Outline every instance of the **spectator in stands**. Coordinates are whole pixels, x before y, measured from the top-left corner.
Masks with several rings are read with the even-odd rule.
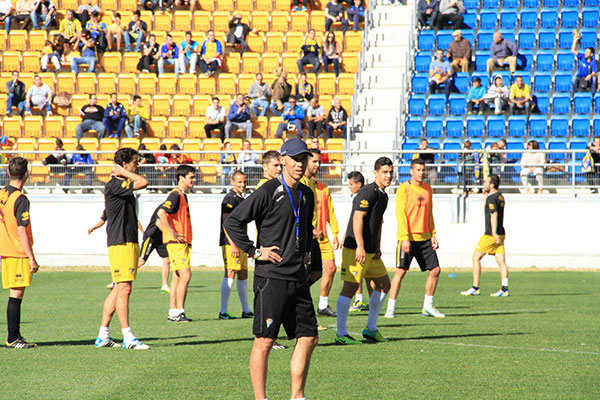
[[[293,0],[292,2],[293,6],[292,10],[293,12],[302,11],[307,11],[310,6],[310,0]]]
[[[169,34],[167,34],[166,43],[162,45],[160,54],[160,58],[158,62],[159,75],[164,73],[165,64],[172,65],[174,66],[174,72],[178,78],[179,72],[179,53],[180,53],[178,45],[174,43],[173,37]]]
[[[260,165],[259,162],[259,157],[257,152],[251,150],[251,143],[248,139],[243,142],[242,152],[238,154],[237,163],[243,167],[250,166],[256,166]]]
[[[227,41],[234,49],[236,44],[240,44],[242,47],[241,52],[242,56],[248,49],[248,45],[246,39],[249,33],[252,32],[256,33],[256,29],[251,29],[248,25],[242,22],[242,15],[238,13],[233,16],[229,22],[229,31],[227,35]]]
[[[340,98],[335,98],[333,106],[330,110],[327,118],[327,122],[326,129],[328,138],[332,138],[334,130],[342,130],[344,140],[347,134],[347,123],[348,115],[346,110],[342,107]]]
[[[307,74],[303,72],[300,75],[299,82],[295,88],[295,95],[297,103],[300,106],[305,110],[309,107],[310,101],[314,96],[314,86],[307,81]]]
[[[249,89],[248,97],[252,99],[250,106],[251,111],[257,116],[265,116],[266,113],[269,107],[269,99],[272,95],[270,86],[263,82],[263,76],[260,72],[256,74],[256,81],[252,83]]]
[[[598,193],[598,186],[600,183],[600,137],[593,137],[592,143],[589,147],[590,154],[592,159],[592,163],[593,167],[591,172],[586,173],[587,183],[592,186],[592,193]]]
[[[514,116],[524,110],[528,118],[530,114],[532,102],[532,97],[530,93],[530,89],[528,85],[523,82],[523,77],[518,75],[515,79],[515,83],[511,85],[509,98],[510,106],[510,113]]]
[[[160,47],[156,41],[156,36],[153,34],[149,34],[149,39],[144,45],[142,51],[142,56],[141,56],[137,66],[138,71],[145,73],[150,72],[151,66],[154,66],[154,69],[157,76],[159,75],[159,69],[158,65],[160,57]]]
[[[232,165],[236,164],[236,157],[234,153],[232,153],[232,146],[229,141],[225,141],[223,145],[223,151],[226,152],[221,154],[220,164],[222,164],[221,175],[221,179],[222,193],[226,193],[227,189],[227,182],[231,181],[231,178],[236,169]]]
[[[13,9],[13,5],[11,0],[0,0],[0,22],[4,22],[4,24],[7,34],[10,32],[11,16]]]
[[[56,153],[51,154],[42,160],[42,165],[61,165],[66,166],[68,163],[68,159],[65,153],[63,153],[64,149],[64,145],[62,140],[60,138],[56,138],[55,143],[55,149]],[[51,167],[51,171],[55,172],[56,168]]]
[[[460,154],[460,161],[464,168],[464,175],[465,185],[472,185],[476,183],[474,179],[475,176],[474,171],[477,154],[477,152],[470,151],[468,152]],[[471,150],[472,143],[469,140],[465,140],[463,146],[463,150]],[[468,188],[468,192],[471,192],[472,190]]]
[[[498,75],[494,77],[494,84],[490,86],[487,92],[483,98],[485,103],[486,108],[487,106],[492,103],[494,104],[494,111],[496,115],[502,114],[502,110],[508,103],[509,94],[510,92],[507,86],[504,84],[502,76]]]
[[[454,30],[452,34],[454,40],[450,44],[446,53],[446,57],[451,61],[451,67],[455,73],[459,71],[464,72],[468,72],[471,59],[471,52],[472,54],[471,44],[468,40],[462,37],[462,30]]]
[[[16,7],[16,15],[12,19],[12,24],[18,29],[27,30],[31,22],[31,14],[33,11],[34,5],[36,5],[37,0],[18,0]],[[20,23],[23,26],[19,27]]]
[[[108,135],[108,137],[115,138],[119,138],[124,128],[125,124],[127,120],[127,114],[125,108],[118,100],[117,93],[112,93],[110,102],[105,109],[105,112],[103,122],[106,129],[105,131]]]
[[[174,5],[176,8],[180,8],[182,2],[186,2],[189,3],[190,7],[190,12],[193,14],[197,6],[197,0],[174,0]],[[169,4],[170,3],[173,1],[169,0]],[[164,1],[166,0],[162,0]]]
[[[54,21],[56,9],[55,5],[53,4],[51,0],[40,0],[34,4],[33,9],[31,13],[31,18],[33,29],[37,30],[41,29],[48,30],[50,26]],[[42,28],[40,28],[39,23],[43,22]]]
[[[283,121],[278,126],[277,131],[275,135],[276,138],[280,138],[283,136],[283,132],[291,132],[295,131],[298,138],[303,138],[302,123],[305,117],[305,111],[301,106],[297,104],[297,98],[293,95],[289,97],[288,105],[284,107],[283,117]]]
[[[320,139],[317,137],[312,137],[311,142],[310,150],[316,149],[317,150],[321,150],[320,145]],[[330,162],[328,155],[327,153],[321,152],[321,164],[329,164]]]
[[[147,23],[140,19],[141,14],[139,10],[134,10],[132,17],[132,21],[129,22],[127,30],[125,31],[123,35],[125,43],[125,50],[131,53],[132,49],[131,44],[132,39],[136,41],[135,52],[139,52],[141,48],[143,42],[148,30]]]
[[[142,0],[141,2],[144,10],[148,10],[154,12],[157,7],[159,3],[159,0]]]
[[[502,138],[497,142],[490,145],[489,149],[493,151],[489,153],[490,173],[501,176],[503,175],[503,167],[507,162],[507,153],[492,152],[495,150],[506,150],[506,140]],[[497,165],[491,165],[495,163]]]
[[[221,68],[222,63],[223,49],[222,44],[215,38],[215,34],[213,30],[209,30],[206,35],[206,39],[202,45],[200,52],[200,56],[199,65],[202,72],[208,77],[212,76],[216,73],[217,69]]]
[[[125,127],[125,130],[129,138],[136,137],[140,137],[140,130],[144,130],[147,134],[147,126],[149,118],[149,110],[143,106],[141,97],[138,95],[134,95],[132,105],[128,107],[127,112],[127,123]]]
[[[354,0],[354,4],[346,10],[347,15],[349,20],[350,18],[353,22],[353,31],[358,31],[360,22],[364,21],[364,16],[366,11],[365,7],[362,2],[362,0]]]
[[[226,112],[224,107],[219,105],[220,101],[218,97],[214,96],[212,98],[212,104],[208,106],[205,113],[206,121],[204,128],[207,139],[212,137],[211,132],[214,130],[220,130],[220,137],[222,141],[225,139],[225,126]]]
[[[192,159],[188,154],[180,153],[171,153],[170,156],[172,163],[177,164],[193,164],[193,160]],[[177,152],[181,151],[180,147],[176,144],[172,144],[169,148],[169,150],[176,152]]]
[[[76,13],[76,17],[81,23],[82,28],[86,25],[92,14],[94,12],[102,13],[101,9],[97,5],[93,5],[93,0],[85,0],[87,4],[81,4],[77,9]]]
[[[329,64],[333,64],[336,77],[338,76],[340,71],[339,66],[339,62],[341,54],[341,49],[339,44],[336,40],[334,31],[327,31],[323,45],[323,60],[324,72],[328,72],[328,68]]]
[[[463,22],[463,16],[460,14],[464,14],[466,11],[463,0],[440,0],[439,7],[439,12],[437,16],[437,25],[438,29],[444,29],[447,25],[448,22],[452,22],[452,28],[457,29],[462,28]]]
[[[97,132],[98,140],[102,139],[106,130],[103,121],[105,111],[103,107],[97,104],[98,100],[96,94],[89,94],[89,104],[85,105],[79,110],[79,114],[82,118],[82,123],[76,126],[76,135],[78,142],[83,137],[84,133],[90,130],[94,130]]]
[[[74,175],[84,173],[86,180],[86,184],[88,187],[92,187],[93,171],[94,160],[89,153],[73,153],[69,158],[69,166],[66,170],[63,184],[65,193],[67,193],[71,180]],[[76,148],[77,152],[82,152],[85,150],[81,144],[78,144]],[[89,192],[90,188],[86,188],[83,192]]]
[[[304,69],[304,65],[309,64],[313,65],[312,73],[317,73],[320,67],[319,57],[321,50],[320,46],[315,39],[315,29],[310,29],[307,37],[303,46],[301,46],[300,52],[301,58],[297,61],[298,71],[302,73]]]
[[[79,35],[83,29],[80,21],[75,18],[73,10],[66,10],[66,17],[60,22],[59,27],[59,33],[67,43],[69,46],[74,47]]]
[[[342,31],[344,35],[349,25],[348,19],[344,18],[345,10],[343,6],[336,0],[332,0],[326,4],[325,11],[325,31],[330,31],[332,24],[336,22],[340,22],[342,27]]]
[[[537,193],[542,193],[544,171],[545,157],[542,152],[534,152],[534,150],[539,150],[539,145],[537,141],[533,140],[528,142],[527,147],[528,152],[523,152],[521,160],[521,169],[520,176],[522,184],[527,194],[531,193],[531,187],[528,182],[528,178],[530,174],[534,174],[538,185]]]
[[[98,11],[93,11],[91,15],[91,19],[86,23],[86,29],[90,31],[91,36],[96,42],[96,50],[103,53],[107,47],[107,28],[105,23],[100,20],[100,15]]]
[[[51,104],[53,93],[49,86],[43,83],[41,77],[36,74],[33,80],[33,85],[29,89],[26,96],[26,115],[33,115],[31,110],[32,106],[36,106],[40,109],[40,113],[44,109],[47,117],[52,115]]]
[[[281,112],[288,101],[292,90],[292,86],[287,82],[287,72],[283,67],[278,67],[275,72],[276,77],[275,80],[271,86],[272,92],[272,99],[271,103],[269,107],[274,116],[281,116]]]
[[[514,43],[506,39],[503,39],[501,32],[495,32],[493,36],[493,41],[491,45],[491,56],[487,62],[487,72],[491,74],[498,68],[505,68],[507,65],[512,75],[516,70],[518,49]]]
[[[595,55],[595,50],[591,47],[586,48],[584,52],[578,51],[577,49],[581,36],[579,35],[574,37],[571,49],[577,60],[578,69],[572,80],[572,88],[571,93],[573,94],[579,91],[586,91],[590,89],[594,95],[595,93],[597,85],[596,79],[596,75],[598,72],[598,67],[597,62],[594,57]]]
[[[429,90],[430,94],[434,94],[443,85],[446,98],[448,98],[450,94],[452,86],[452,78],[453,72],[450,63],[444,59],[443,50],[439,49],[436,52],[436,59],[430,63],[429,72]]]
[[[13,71],[11,80],[6,83],[6,85],[8,92],[6,115],[10,115],[12,111],[13,106],[17,107],[18,114],[22,116],[25,109],[26,103],[26,91],[25,84],[19,80],[19,71]]]
[[[246,135],[247,139],[252,138],[253,130],[253,126],[251,120],[250,108],[244,101],[244,94],[237,94],[235,102],[230,107],[228,114],[228,120],[225,126],[225,138],[229,139],[232,130],[240,129],[246,131]]]
[[[467,100],[467,105],[468,115],[472,115],[473,113],[477,113],[482,116],[486,108],[486,104],[484,100],[484,97],[486,93],[486,89],[481,84],[481,78],[477,77],[473,79],[473,84],[468,93]]]
[[[147,148],[145,144],[141,143],[138,148],[139,160],[138,174],[145,175],[149,182],[149,186],[158,186],[158,172],[157,168],[149,165],[157,164],[155,156],[150,152],[146,152]],[[150,189],[150,191],[155,191],[155,189]]]
[[[192,40],[192,35],[191,31],[186,31],[185,36],[185,40],[180,43],[179,62],[180,63],[179,70],[181,72],[186,73],[186,67],[189,66],[189,74],[195,74],[195,71],[198,60],[198,54],[197,54],[199,46],[198,42]]]
[[[71,71],[76,74],[79,72],[77,67],[81,64],[88,64],[88,72],[94,72],[96,65],[97,61],[96,46],[96,40],[92,38],[89,30],[85,29],[80,33],[76,42],[75,43],[75,48],[79,48],[81,56],[77,57],[71,59]]]
[[[120,13],[116,12],[113,16],[113,22],[108,26],[107,33],[107,43],[109,51],[112,51],[113,41],[116,42],[116,51],[120,53],[122,38],[126,27],[124,27],[121,21],[121,17]]]
[[[436,163],[435,159],[436,153],[418,153],[419,150],[430,150],[428,151],[435,150],[430,147],[427,138],[422,138],[420,142],[420,146],[415,150],[415,154],[414,154],[412,159],[419,158],[425,162],[426,166],[425,171],[427,180],[430,185],[435,185],[437,180],[437,167],[432,165]]]
[[[306,111],[306,117],[307,135],[314,138],[323,136],[323,129],[325,118],[325,111],[323,106],[319,104],[318,96],[314,96],[310,101],[310,104]],[[318,138],[317,143],[318,145]]]
[[[417,14],[421,29],[430,29],[437,26],[437,20],[439,12],[439,0],[419,0],[418,5],[418,10]],[[429,25],[426,23],[429,22]]]

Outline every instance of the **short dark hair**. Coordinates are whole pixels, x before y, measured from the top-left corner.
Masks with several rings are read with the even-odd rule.
[[[387,157],[381,157],[377,159],[374,165],[374,169],[375,171],[379,171],[382,166],[392,166],[393,168],[393,162]]]
[[[347,175],[348,180],[351,180],[355,182],[360,182],[362,187],[364,184],[365,180],[363,174],[358,171],[352,171]]]
[[[490,184],[492,184],[493,185],[495,189],[499,189],[501,181],[500,177],[497,175],[491,175],[489,176]]]
[[[302,72],[301,71],[300,76],[307,76],[306,72]]]
[[[476,82],[481,83],[481,79],[479,77],[475,77],[473,80],[473,84],[474,83]]]
[[[141,143],[138,148],[138,151],[142,151],[147,150],[147,148],[145,144],[143,143]]]
[[[592,47],[588,47],[585,49],[589,49],[591,52],[593,56],[595,53],[595,49]]]
[[[320,149],[309,149],[310,152],[316,154],[321,155],[321,153],[322,153]]]
[[[532,140],[528,142],[528,145],[532,145],[533,149],[534,149],[538,150],[539,148],[539,144],[536,140]]]
[[[416,165],[420,165],[425,166],[426,164],[424,160],[420,158],[416,158],[411,161],[411,166],[410,164],[411,169]]]
[[[262,162],[263,164],[268,162],[273,159],[276,159],[281,157],[279,152],[275,150],[270,150],[266,152],[265,152],[262,157]]]
[[[118,93],[115,92],[111,93],[110,97],[111,96],[112,97],[113,96],[117,96],[118,98]]]
[[[220,99],[216,96],[212,96],[211,101],[218,100],[216,101],[220,101]]]
[[[168,38],[172,38],[172,36],[169,32],[166,36]]]
[[[139,18],[141,15],[141,14],[139,10],[135,10],[134,12],[133,10],[133,15],[137,15]]]
[[[81,34],[85,36],[90,36],[91,34],[90,30],[86,29],[82,29]]]
[[[99,12],[97,11],[93,11],[91,15],[96,18],[99,16]]]
[[[28,160],[24,158],[19,156],[13,158],[8,161],[8,168],[9,174],[11,179],[19,180],[23,180],[28,170]]]
[[[56,146],[62,148],[63,148],[64,145],[62,140],[60,138],[56,138],[55,143]]]
[[[90,99],[93,97],[91,96],[96,96],[96,93],[90,93],[88,97]]]
[[[117,13],[114,13],[114,17],[116,17],[121,18],[121,14],[119,12],[115,12]]]
[[[246,174],[242,171],[238,169],[238,170],[235,171],[232,175],[232,180],[236,178],[236,176],[243,175],[241,176],[246,176]]]
[[[129,163],[133,161],[138,155],[137,151],[131,148],[126,147],[120,149],[115,152],[114,163],[122,167],[124,163]]]
[[[133,101],[137,101],[138,100],[142,98],[138,95],[134,95],[133,97]]]
[[[192,36],[192,32],[188,30],[188,31],[185,32],[185,36],[189,35]]]
[[[180,177],[186,178],[185,177],[190,173],[195,173],[197,169],[189,165],[185,164],[183,165],[179,165],[176,170],[176,179],[178,182]]]
[[[297,99],[295,95],[290,95],[288,99],[288,102],[293,99],[295,101],[297,101]]]

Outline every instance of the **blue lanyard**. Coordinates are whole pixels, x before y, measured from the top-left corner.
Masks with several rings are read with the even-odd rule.
[[[296,246],[298,249],[299,245],[299,240],[300,234],[299,223],[300,209],[302,197],[302,193],[300,189],[299,194],[298,210],[297,208],[296,210],[290,190],[284,178],[285,177],[281,177],[281,180],[288,194],[294,214],[295,218],[296,238]]]

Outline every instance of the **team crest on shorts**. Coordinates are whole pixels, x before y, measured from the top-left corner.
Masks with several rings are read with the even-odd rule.
[[[186,260],[185,258],[182,258],[182,263],[185,264]]]
[[[271,318],[267,318],[265,322],[268,329],[271,325],[272,325],[273,321]]]
[[[129,270],[131,274],[133,274],[135,270],[132,268]]]

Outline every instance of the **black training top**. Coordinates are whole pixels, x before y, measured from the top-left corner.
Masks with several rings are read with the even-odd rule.
[[[286,189],[283,185],[280,177],[266,182],[239,205],[234,210],[225,221],[224,226],[232,240],[242,250],[253,257],[256,248],[246,233],[246,225],[253,219],[256,223],[258,231],[257,247],[278,246],[282,261],[276,264],[269,261],[255,261],[255,275],[263,277],[297,281],[302,281],[306,279],[306,271],[303,260],[310,249],[313,232],[312,220],[314,209],[314,195],[310,188],[300,183],[297,188],[289,187],[291,195],[294,202],[294,207],[299,208],[299,243],[296,247],[296,220],[291,202]]]
[[[491,225],[491,214],[498,212],[497,221],[497,225],[496,234],[501,235],[505,235],[505,230],[503,225],[503,221],[505,201],[503,196],[500,192],[496,192],[487,196],[485,207],[485,235],[493,235]]]
[[[103,121],[105,111],[103,107],[98,105],[94,105],[88,104],[81,108],[82,113],[84,114],[82,120],[91,120],[99,122]]]
[[[126,243],[138,243],[138,233],[136,209],[136,200],[134,194],[134,185],[132,180],[113,177],[105,186],[105,215],[107,222],[107,241],[109,246]]]
[[[379,237],[383,221],[383,216],[386,210],[388,202],[388,196],[386,192],[378,187],[374,182],[366,185],[358,192],[353,201],[352,211],[350,217],[343,246],[352,249],[356,249],[357,245],[353,228],[353,219],[355,211],[361,211],[366,213],[363,219],[363,239],[366,253],[376,253],[379,249]]]
[[[155,209],[155,210],[152,215],[149,223],[147,227],[144,232],[144,238],[150,237],[155,235],[157,232],[162,240],[162,231],[156,226],[156,222],[158,219],[158,212],[161,207],[162,207],[162,202],[161,205]]]
[[[220,233],[219,246],[231,245],[230,244],[225,235],[223,227],[224,221],[228,218],[231,213],[244,199],[241,195],[232,190],[225,195],[225,196],[222,202],[221,207],[221,216]]]

